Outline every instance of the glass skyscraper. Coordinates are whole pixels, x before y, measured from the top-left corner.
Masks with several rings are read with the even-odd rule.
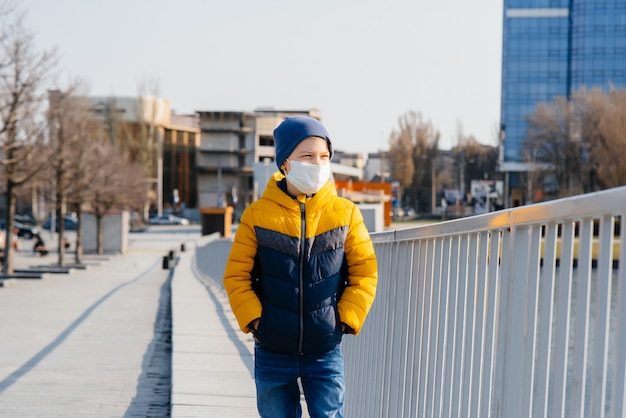
[[[526,116],[534,112],[536,105],[541,102],[551,102],[555,96],[569,97],[571,92],[583,86],[590,88],[598,85],[607,91],[609,86],[626,87],[626,0],[504,0],[501,109],[501,169],[506,175],[508,188],[520,187],[518,174],[526,168],[521,150],[526,137]]]

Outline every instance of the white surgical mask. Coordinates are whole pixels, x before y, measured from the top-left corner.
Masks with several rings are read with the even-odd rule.
[[[330,164],[328,163],[322,165],[318,165],[295,161],[288,160],[292,166],[286,177],[291,184],[302,193],[307,194],[313,194],[319,191],[325,183],[330,177]]]

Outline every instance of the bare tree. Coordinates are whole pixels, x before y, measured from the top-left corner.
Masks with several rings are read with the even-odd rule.
[[[626,90],[611,89],[607,94],[598,88],[587,90],[583,88],[572,93],[570,100],[558,96],[553,102],[540,104],[528,118],[528,137],[524,145],[524,152],[529,163],[542,165],[543,169],[542,174],[551,173],[555,177],[558,184],[558,192],[555,197],[566,196],[626,184],[626,167],[623,156],[626,149],[625,122],[626,106]]]
[[[414,162],[412,157],[413,153],[414,139],[412,135],[412,130],[407,119],[411,116],[405,115],[398,119],[399,128],[392,131],[389,141],[390,146],[389,153],[392,165],[392,178],[398,181],[403,188],[409,187],[412,183],[415,170]]]
[[[456,142],[451,151],[455,169],[455,180],[463,199],[466,200],[468,190],[469,192],[472,180],[494,180],[497,169],[498,155],[498,151],[496,147],[479,143],[477,139],[472,135],[465,135],[460,125],[457,134]]]
[[[144,201],[136,208],[143,208],[144,220],[146,220],[151,204],[158,204],[159,198],[157,191],[159,187],[157,182],[160,178],[158,157],[160,153],[159,145],[163,142],[157,127],[164,110],[160,108],[158,100],[151,96],[140,96],[138,100],[138,106],[134,109],[136,122],[124,121],[118,110],[114,97],[105,103],[99,103],[99,110],[106,126],[107,135],[111,142],[124,152],[130,162],[136,162],[144,167],[146,174],[145,182],[151,187],[144,197]]]
[[[0,40],[0,153],[1,157],[0,162],[1,177],[5,184],[5,193],[8,210],[6,216],[7,233],[5,239],[5,262],[3,266],[3,273],[11,273],[13,268],[11,255],[12,231],[14,223],[17,190],[35,176],[42,167],[46,157],[41,151],[45,136],[45,119],[40,111],[45,99],[43,88],[56,64],[56,51],[37,52],[34,47],[33,34],[23,26],[23,16],[11,15],[2,24],[3,31]]]
[[[77,216],[77,236],[75,258],[77,264],[82,264],[83,248],[83,238],[82,231],[84,207],[89,207],[94,195],[100,173],[100,162],[96,151],[105,137],[103,133],[105,125],[93,115],[86,97],[80,97],[74,103],[76,115],[84,115],[83,119],[76,119],[76,135],[78,140],[74,150],[78,157],[74,163],[73,168],[70,172],[69,182],[71,186],[67,201],[75,208]]]
[[[456,176],[453,157],[451,153],[445,152],[447,153],[440,152],[435,162],[436,182],[438,190],[449,189],[454,189],[456,185]]]
[[[103,228],[102,222],[105,215],[113,209],[125,209],[137,207],[143,203],[147,192],[147,185],[145,169],[140,163],[130,161],[128,155],[106,140],[100,140],[92,152],[93,157],[99,161],[97,178],[93,178],[91,198],[91,205],[95,213],[97,225],[97,252],[101,255],[104,251]]]
[[[432,195],[436,183],[435,163],[438,153],[440,135],[430,121],[425,121],[420,112],[410,111],[398,119],[399,128],[391,133],[390,142],[390,154],[393,170],[393,177],[399,181],[409,204],[424,212],[431,210],[434,199]]]
[[[579,127],[574,118],[574,108],[566,98],[558,97],[552,102],[538,105],[535,112],[527,117],[528,125],[528,138],[524,145],[524,150],[529,162],[548,163],[555,176],[562,194],[567,195],[575,194],[580,192],[580,185],[576,178],[582,164],[582,145]]]
[[[597,124],[587,124],[590,141],[590,155],[594,170],[588,170],[598,178],[591,178],[592,188],[608,188],[626,185],[626,161],[624,157],[626,153],[626,89],[612,89],[607,94],[595,89],[589,92],[588,99],[589,113],[596,116],[590,118],[592,122],[597,122]]]
[[[55,210],[58,228],[58,264],[62,266],[65,265],[64,259],[65,249],[65,239],[64,235],[67,198],[67,182],[72,161],[72,149],[71,123],[67,119],[72,116],[67,105],[67,94],[58,90],[49,91],[49,106],[48,117],[50,128],[50,134],[49,145],[51,153],[50,163],[49,167],[52,175],[49,177],[52,182],[51,186],[55,191]]]
[[[15,13],[16,9],[15,2],[11,0],[2,0],[0,3],[0,23],[3,23]],[[6,31],[0,26],[0,39],[4,37]]]
[[[64,265],[65,240],[64,235],[64,219],[67,206],[76,209],[78,220],[78,225],[76,237],[76,250],[75,263],[82,263],[82,241],[83,205],[88,201],[92,191],[92,184],[97,175],[99,163],[93,156],[92,150],[97,144],[96,138],[103,138],[104,123],[94,115],[90,108],[90,104],[81,81],[75,81],[65,91],[55,90],[49,92],[50,101],[49,120],[51,125],[49,146],[53,151],[48,170],[51,174],[47,177],[52,181],[51,187],[56,191],[56,213],[59,220],[59,233],[58,237],[59,249],[59,265]]]
[[[524,185],[526,189],[526,203],[528,204],[537,202],[543,199],[537,199],[536,196],[543,196],[543,193],[546,187],[544,180],[549,173],[549,165],[540,163],[537,159],[538,153],[536,149],[530,149],[531,144],[527,144],[522,150],[528,169],[521,177],[521,181]],[[532,144],[536,146],[536,143]]]

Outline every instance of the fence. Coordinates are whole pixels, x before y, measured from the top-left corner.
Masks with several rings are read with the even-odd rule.
[[[350,417],[625,417],[626,340],[626,246],[619,243],[626,234],[626,186],[601,192],[410,229],[372,234],[379,264],[379,281],[376,299],[362,333],[357,338],[345,338],[347,397],[346,415]]]

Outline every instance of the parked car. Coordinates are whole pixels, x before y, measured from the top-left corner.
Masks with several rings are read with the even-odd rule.
[[[39,229],[36,227],[22,224],[21,222],[16,221],[15,220],[14,225],[18,230],[17,235],[18,233],[18,237],[22,237],[26,239],[32,239],[35,235],[39,233]]]
[[[17,230],[18,237],[22,237],[26,239],[31,239],[39,232],[37,227],[22,224],[22,223],[14,220],[14,226]],[[6,225],[4,219],[0,219],[0,230],[6,230]]]
[[[77,218],[73,216],[67,215],[64,219],[64,230],[77,230],[78,224],[78,220]],[[51,228],[51,218],[47,218],[43,225],[43,229],[50,230]],[[58,218],[57,220],[56,218],[55,227],[55,231],[57,231],[59,226]]]
[[[180,217],[173,215],[163,215],[159,216],[154,216],[149,219],[149,224],[154,225],[189,225],[189,220],[185,218]]]
[[[26,214],[15,214],[15,221],[19,222],[24,225],[31,226],[35,226],[37,225],[37,221],[32,215]]]

